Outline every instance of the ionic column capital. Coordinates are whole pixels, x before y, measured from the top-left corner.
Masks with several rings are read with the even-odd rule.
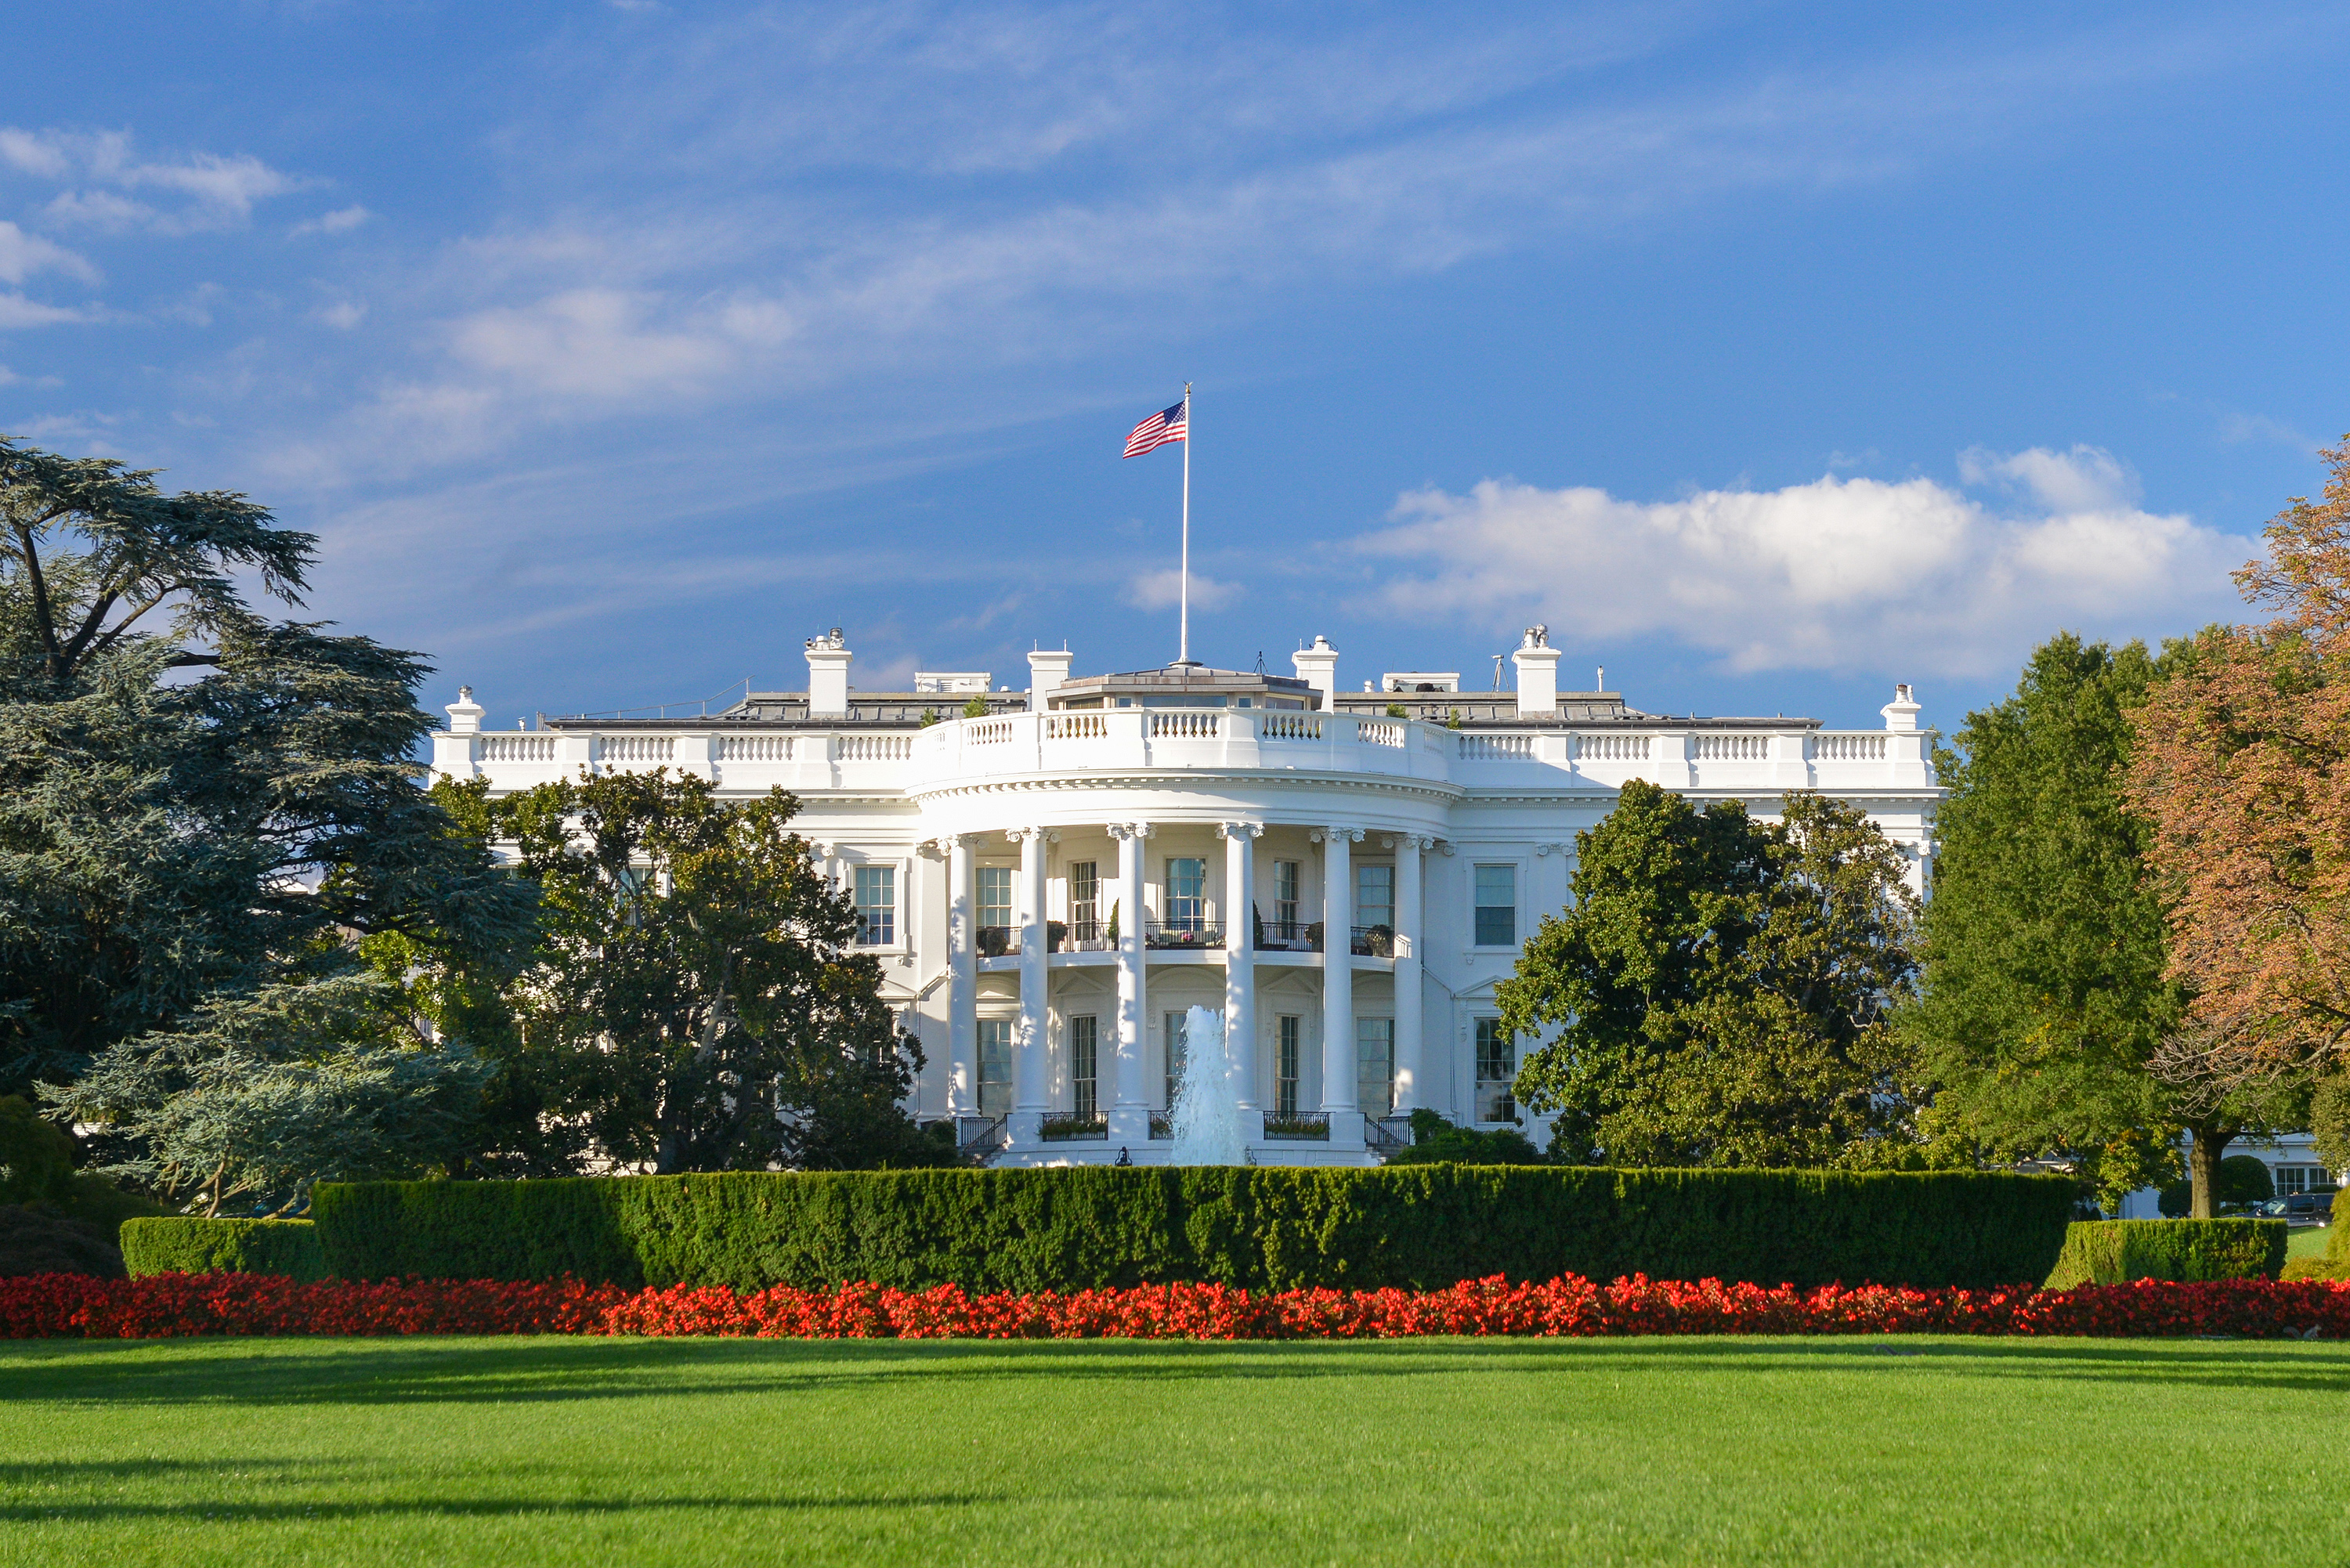
[[[1106,826],[1106,831],[1114,840],[1146,839],[1153,835],[1153,826],[1149,823],[1112,823]]]
[[[1244,822],[1225,822],[1218,825],[1218,836],[1226,839],[1254,839],[1262,836],[1264,831],[1263,824]]]
[[[1366,836],[1364,829],[1332,826],[1309,830],[1309,841],[1318,843],[1342,841],[1349,843],[1360,843]]]
[[[1032,838],[1040,842],[1057,842],[1061,836],[1060,830],[1037,826],[1006,829],[1004,836],[1016,844]]]

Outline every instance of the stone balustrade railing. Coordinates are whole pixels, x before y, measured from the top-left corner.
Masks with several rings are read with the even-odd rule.
[[[1464,789],[1615,788],[1639,777],[1679,790],[1753,793],[1801,789],[1931,788],[1930,732],[1856,732],[1724,727],[1488,730],[1456,731],[1423,722],[1336,713],[1258,710],[1124,710],[1101,712],[1023,713],[943,722],[916,732],[857,729],[748,732],[720,728],[603,729],[436,734],[433,768],[458,776],[488,775],[498,788],[520,788],[581,772],[670,768],[735,788],[896,790],[913,795],[957,783],[1128,770],[1278,771],[1410,779]]]

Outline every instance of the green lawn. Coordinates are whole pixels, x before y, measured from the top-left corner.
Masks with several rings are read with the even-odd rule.
[[[282,1341],[0,1345],[0,1563],[2119,1563],[2342,1560],[2350,1511],[2340,1457],[2350,1439],[2350,1345],[2230,1342],[1902,1340],[1451,1341],[1287,1345],[536,1340]]]
[[[2331,1238],[2330,1229],[2322,1227],[2295,1229],[2289,1234],[2287,1252],[2288,1259],[2324,1256]]]

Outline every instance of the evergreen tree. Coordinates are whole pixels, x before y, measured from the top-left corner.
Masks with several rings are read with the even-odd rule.
[[[1600,826],[1578,836],[1572,906],[1544,919],[1498,994],[1503,1025],[1516,1034],[1558,1033],[1523,1063],[1515,1094],[1533,1111],[1555,1114],[1553,1158],[1627,1165],[1864,1166],[1918,1162],[1906,1083],[1882,1015],[1912,982],[1908,940],[1916,901],[1904,884],[1905,858],[1856,807],[1818,795],[1789,795],[1781,825],[1761,824],[1734,801],[1697,811],[1681,796],[1635,780]]]
[[[508,994],[513,1023],[493,1105],[493,1165],[520,1173],[554,1174],[611,1160],[652,1171],[918,1166],[951,1159],[898,1108],[922,1064],[920,1050],[880,998],[878,960],[854,949],[859,917],[850,900],[827,884],[788,825],[798,803],[782,790],[739,805],[719,802],[708,782],[662,772],[588,776],[480,805],[500,839],[513,842],[542,899],[540,946]]]

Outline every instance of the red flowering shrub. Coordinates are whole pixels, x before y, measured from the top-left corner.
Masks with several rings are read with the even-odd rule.
[[[194,1335],[619,1334],[821,1338],[1141,1339],[1230,1340],[1392,1338],[1436,1335],[1879,1334],[1903,1333],[2126,1336],[2350,1337],[2350,1282],[2139,1282],[2050,1292],[2025,1285],[1991,1291],[1825,1286],[1814,1290],[1624,1277],[1604,1285],[1574,1275],[1513,1286],[1498,1276],[1433,1292],[1305,1290],[1254,1293],[1222,1285],[1181,1283],[1059,1293],[969,1294],[952,1283],[911,1293],[859,1282],[824,1292],[778,1286],[743,1295],[723,1286],[634,1290],[606,1284],[404,1280],[372,1283],[301,1282],[280,1275],[166,1273],[125,1280],[53,1274],[0,1281],[0,1337],[159,1338]]]

